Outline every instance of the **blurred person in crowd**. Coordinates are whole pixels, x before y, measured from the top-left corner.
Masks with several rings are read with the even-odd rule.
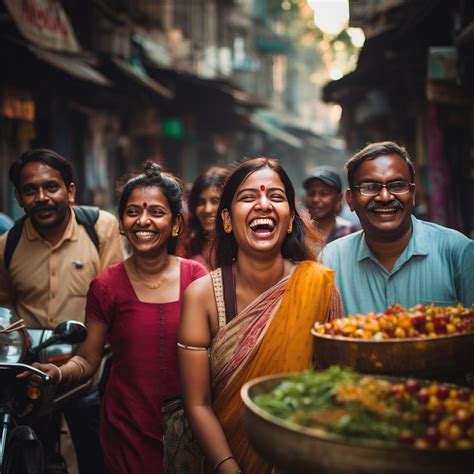
[[[161,170],[158,164],[149,161],[145,164],[144,173],[127,180],[119,199],[118,210],[121,230],[133,249],[131,256],[123,262],[108,267],[93,280],[87,296],[86,319],[88,338],[79,348],[77,355],[62,367],[39,364],[34,365],[52,377],[54,383],[77,383],[93,376],[100,363],[104,341],[109,340],[114,355],[110,375],[102,401],[100,431],[107,473],[140,474],[163,472],[163,438],[161,409],[165,400],[181,396],[176,340],[183,294],[190,282],[208,273],[201,264],[175,256],[176,243],[182,224],[182,187],[174,176]]]
[[[415,172],[413,164],[405,148],[393,142],[370,143],[346,162],[349,187],[345,195],[350,208],[358,214],[363,230],[337,240],[323,249],[322,258],[324,264],[336,271],[336,285],[341,293],[346,313],[351,314],[383,311],[394,302],[410,308],[419,303],[433,303],[443,306],[461,304],[468,306],[474,304],[474,242],[457,231],[416,219],[412,214],[415,203]]]
[[[216,220],[216,245],[213,249],[213,261],[217,269],[189,286],[185,294],[178,340],[181,376],[186,414],[195,436],[205,454],[207,464],[217,473],[247,472],[252,473],[271,472],[271,466],[266,465],[250,447],[242,431],[240,389],[245,382],[259,376],[282,372],[299,371],[312,365],[311,328],[315,322],[341,315],[341,301],[333,282],[333,273],[315,261],[315,248],[318,235],[309,223],[303,220],[296,209],[294,188],[287,174],[275,160],[261,157],[243,163],[231,173],[224,185]]]
[[[304,181],[303,185],[306,191],[305,204],[316,227],[321,233],[326,243],[327,243],[356,231],[358,227],[338,215],[341,210],[342,204],[342,187],[340,177],[335,171],[325,168],[318,168]]]
[[[196,178],[190,191],[188,200],[189,216],[184,244],[185,245],[184,256],[193,260],[199,261],[208,268],[210,267],[209,257],[210,253],[211,242],[214,231],[217,208],[219,204],[222,187],[229,173],[228,169],[221,167],[212,167]]]
[[[14,223],[12,219],[6,214],[2,212],[0,212],[0,235],[4,234],[7,231],[12,227]]]
[[[76,188],[70,163],[54,151],[45,149],[36,149],[25,152],[10,168],[9,177],[15,189],[16,199],[25,212],[25,216],[17,221],[10,231],[0,237],[0,305],[11,307],[28,327],[53,329],[61,322],[70,319],[84,321],[86,295],[90,283],[100,270],[111,264],[122,260],[123,256],[117,220],[113,215],[97,208],[81,208],[75,206]],[[96,389],[74,400],[65,405],[64,413],[70,429],[79,464],[81,474],[98,473],[102,471],[102,458],[98,435],[99,397]],[[47,452],[54,452],[53,446],[58,432],[50,423],[51,429],[57,433],[43,433],[42,440],[49,448]]]

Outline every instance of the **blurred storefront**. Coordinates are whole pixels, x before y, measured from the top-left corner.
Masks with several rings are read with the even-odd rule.
[[[0,5],[0,56],[5,72],[0,79],[0,140],[2,167],[0,171],[1,208],[16,217],[20,214],[7,179],[8,167],[24,150],[33,147],[51,147],[71,160],[75,169],[79,201],[112,209],[115,203],[115,182],[124,174],[138,169],[146,158],[154,159],[190,183],[206,167],[216,164],[226,165],[261,154],[280,158],[297,184],[308,169],[331,155],[331,150],[321,158],[311,143],[325,139],[312,133],[308,124],[292,129],[292,122],[298,122],[288,109],[296,110],[292,98],[299,97],[307,109],[314,107],[306,95],[298,94],[307,82],[308,70],[290,72],[290,58],[297,59],[281,18],[274,19],[265,0],[191,0],[184,2],[170,2],[166,0],[83,0],[4,0]]]
[[[355,151],[369,142],[381,140],[394,140],[406,146],[417,167],[417,211],[420,216],[457,229],[472,236],[474,231],[474,148],[473,133],[474,129],[473,74],[474,65],[472,49],[473,36],[474,3],[459,1],[447,2],[439,0],[374,2],[368,1],[351,2],[351,26],[363,27],[366,37],[366,41],[360,54],[356,70],[339,80],[331,82],[324,88],[325,101],[339,103],[343,108],[341,128],[350,150]]]

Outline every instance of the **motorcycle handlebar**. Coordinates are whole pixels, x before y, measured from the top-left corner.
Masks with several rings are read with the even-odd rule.
[[[17,372],[25,371],[29,371],[40,377],[44,383],[48,383],[50,381],[50,377],[44,372],[32,366],[26,364],[20,363],[0,363],[0,370],[5,369],[14,370]]]

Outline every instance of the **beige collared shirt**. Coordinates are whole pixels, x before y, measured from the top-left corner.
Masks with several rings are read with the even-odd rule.
[[[28,327],[54,328],[62,321],[69,319],[84,321],[86,297],[90,283],[102,269],[123,259],[122,244],[117,220],[112,214],[101,210],[95,228],[100,242],[99,253],[87,233],[84,226],[77,224],[74,213],[71,213],[71,218],[60,242],[53,246],[39,235],[29,219],[25,221],[22,234],[14,253],[7,273],[4,263],[4,253],[7,234],[0,235],[0,306],[8,306],[14,308],[19,317],[23,318]]]

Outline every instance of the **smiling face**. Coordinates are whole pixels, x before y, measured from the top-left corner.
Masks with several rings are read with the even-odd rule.
[[[310,214],[312,219],[319,220],[323,220],[330,217],[334,218],[336,215],[340,206],[342,196],[337,189],[325,183],[319,179],[315,179],[307,185],[306,190],[305,204]]]
[[[355,188],[347,191],[346,198],[350,208],[356,212],[367,236],[374,240],[396,240],[406,233],[411,228],[411,215],[415,201],[415,186],[411,186],[410,190],[407,194],[395,195],[391,194],[384,186],[376,196],[364,196]],[[395,153],[387,155],[381,155],[373,159],[369,159],[363,162],[356,171],[354,177],[354,185],[359,185],[366,182],[385,184],[395,181],[411,181],[410,173],[407,165],[403,159]]]
[[[198,198],[196,207],[195,214],[206,234],[211,234],[214,229],[216,213],[219,205],[221,192],[214,186],[210,186],[202,191]]]
[[[75,191],[75,185],[72,183],[67,187],[63,180],[59,171],[47,165],[41,161],[34,161],[26,164],[21,170],[19,188],[16,192],[16,197],[19,204],[30,218],[33,224],[38,231],[55,229],[55,227],[63,228],[67,225],[69,213],[69,205],[74,203]]]
[[[125,235],[127,239],[133,247],[135,252],[145,253],[166,251],[169,238],[173,230],[177,230],[179,226],[179,222],[178,218],[173,218],[172,214],[168,201],[162,191],[158,186],[150,186],[146,187],[137,187],[131,192],[126,205],[121,224]]]
[[[240,252],[257,253],[281,253],[281,247],[286,236],[288,227],[293,218],[287,198],[284,185],[277,173],[266,166],[248,175],[238,188],[233,198],[230,212],[225,208],[221,216],[224,222],[232,225],[233,232]]]

